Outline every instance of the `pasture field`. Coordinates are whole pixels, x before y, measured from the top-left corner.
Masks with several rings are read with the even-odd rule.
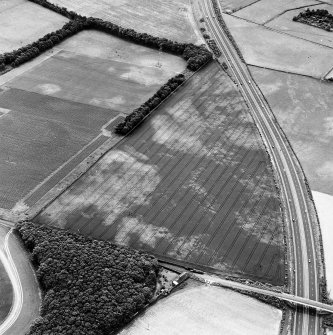
[[[293,17],[297,15],[301,12],[307,8],[303,8],[289,11],[275,18],[271,21],[264,25],[266,26],[281,31],[290,35],[297,37],[333,48],[333,34],[330,32],[312,26],[297,22],[292,21]],[[317,9],[325,9],[333,13],[333,6],[327,4],[325,5],[311,6],[310,8],[314,10]]]
[[[137,31],[148,33],[155,36],[163,37],[180,42],[193,43],[202,43],[203,41],[200,33],[196,31],[193,24],[194,20],[189,0],[169,0],[165,1],[159,0],[63,0],[52,0],[51,2],[83,15],[97,17],[120,25],[124,27],[131,28]]]
[[[162,53],[148,48],[135,45],[96,31],[85,31],[59,45],[59,52],[50,58],[6,84],[7,86],[73,101],[105,108],[110,108],[120,112],[129,113],[153,95],[161,85],[177,73],[182,72],[187,64],[179,57]]]
[[[269,21],[285,12],[286,11],[291,9],[296,8],[307,6],[315,4],[320,4],[320,2],[315,0],[278,0],[280,1],[272,0],[261,0],[249,6],[238,11],[235,15],[238,17],[260,24],[264,24]]]
[[[247,64],[293,73],[306,75],[319,78],[325,75],[333,66],[333,49],[293,37],[289,35],[277,32],[269,29],[265,27],[230,15],[222,14],[225,21],[237,43],[241,50]]]
[[[175,334],[192,335],[199,335],[203,334],[210,335],[218,334],[247,335],[278,335],[279,331],[282,314],[280,310],[238,293],[218,287],[200,285],[192,286],[174,293],[170,296],[157,302],[144,313],[136,318],[132,323],[119,333],[119,335],[147,335],[152,333],[163,335]]]
[[[26,0],[0,0],[0,20],[1,24],[0,47],[0,54],[14,50],[33,42],[50,32],[54,31],[62,27],[68,20],[68,19],[43,7]]]
[[[70,230],[150,252],[161,258],[173,259],[229,273],[267,281],[282,286],[284,278],[284,256],[282,216],[271,169],[262,142],[252,119],[236,87],[214,62],[193,77],[146,121],[136,132],[119,143],[103,157],[87,172],[35,218],[37,222],[59,226]]]
[[[333,158],[331,154],[333,151],[333,112],[332,107],[333,103],[332,84],[314,79],[265,69],[261,69],[254,67],[250,67],[252,73],[256,82],[262,90],[270,105],[282,128],[285,132],[293,148],[301,163],[310,184],[312,190],[333,195]]]

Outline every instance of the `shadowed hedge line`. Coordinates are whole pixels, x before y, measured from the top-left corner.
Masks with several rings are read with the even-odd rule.
[[[178,74],[178,75],[169,79],[167,83],[162,86],[154,95],[145,102],[138,108],[133,111],[132,113],[125,117],[124,121],[120,122],[119,124],[115,126],[115,132],[121,135],[125,135],[137,126],[144,118],[176,89],[180,85],[185,81],[185,76],[182,74]]]
[[[65,16],[71,20],[60,29],[54,32],[48,34],[33,43],[8,53],[0,55],[0,71],[5,70],[6,66],[16,67],[25,62],[30,60],[56,45],[65,39],[85,29],[94,29],[102,31],[123,39],[145,46],[181,56],[187,61],[187,68],[193,72],[212,59],[212,54],[203,46],[197,46],[192,44],[180,43],[169,40],[170,39],[156,37],[145,33],[139,33],[132,29],[127,29],[113,23],[105,21],[101,19],[90,17],[88,18],[53,4],[45,0],[29,0]]]
[[[98,241],[57,229],[28,222],[17,223],[16,232],[21,238],[26,248],[31,254],[33,264],[36,269],[37,277],[43,292],[41,315],[31,326],[28,335],[60,334],[71,334],[101,335],[108,334],[129,322],[134,314],[142,310],[146,304],[151,301],[156,285],[156,277],[159,267],[155,258],[141,252],[118,246],[106,241]]]

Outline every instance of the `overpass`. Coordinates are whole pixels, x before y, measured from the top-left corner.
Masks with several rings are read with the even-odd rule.
[[[251,293],[256,293],[264,296],[268,296],[273,297],[291,304],[295,307],[298,306],[309,309],[316,310],[320,314],[333,314],[333,305],[331,305],[310,299],[282,292],[257,287],[246,284],[224,279],[206,274],[202,275],[198,274],[192,274],[190,278],[203,282],[208,285],[217,286],[232,289],[239,290]]]

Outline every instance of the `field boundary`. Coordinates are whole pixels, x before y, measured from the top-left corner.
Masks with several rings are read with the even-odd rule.
[[[5,218],[11,220],[20,220],[25,219],[32,220],[48,206],[52,202],[68,189],[71,185],[91,168],[109,151],[116,145],[127,137],[149,117],[151,116],[154,111],[171,97],[179,88],[187,83],[189,79],[193,77],[198,71],[206,66],[209,62],[207,62],[194,72],[190,74],[182,84],[177,87],[175,91],[174,91],[138,123],[130,132],[123,136],[112,134],[110,138],[107,140],[97,149],[86,158],[41,198],[35,203],[33,207],[20,215],[14,215],[15,219],[13,217]],[[124,114],[120,114],[108,122],[106,125],[110,124],[120,117],[124,117]],[[1,212],[0,217],[1,219]]]
[[[314,4],[303,6],[293,8],[285,10],[277,15],[276,15],[270,19],[261,24],[261,25],[265,25],[270,22],[290,11],[291,11],[304,8],[309,7],[318,6],[322,5],[321,3],[317,3],[315,4]]]
[[[275,29],[270,27],[259,24],[244,18],[239,17],[235,15],[229,14],[225,14],[233,17],[236,19],[242,20],[268,30],[284,35],[286,35],[293,38],[302,40],[307,42],[310,43],[321,46],[321,47],[326,48],[333,49],[333,47],[309,40],[306,39],[298,36],[292,35],[284,31]]]

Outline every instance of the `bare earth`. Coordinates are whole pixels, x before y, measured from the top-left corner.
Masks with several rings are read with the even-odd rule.
[[[148,334],[171,335],[218,335],[222,334],[235,335],[278,335],[282,315],[281,311],[258,301],[235,292],[217,287],[201,286],[197,286],[179,291],[160,301],[150,308],[143,315],[138,317],[132,324],[121,331],[119,335],[143,335]]]

